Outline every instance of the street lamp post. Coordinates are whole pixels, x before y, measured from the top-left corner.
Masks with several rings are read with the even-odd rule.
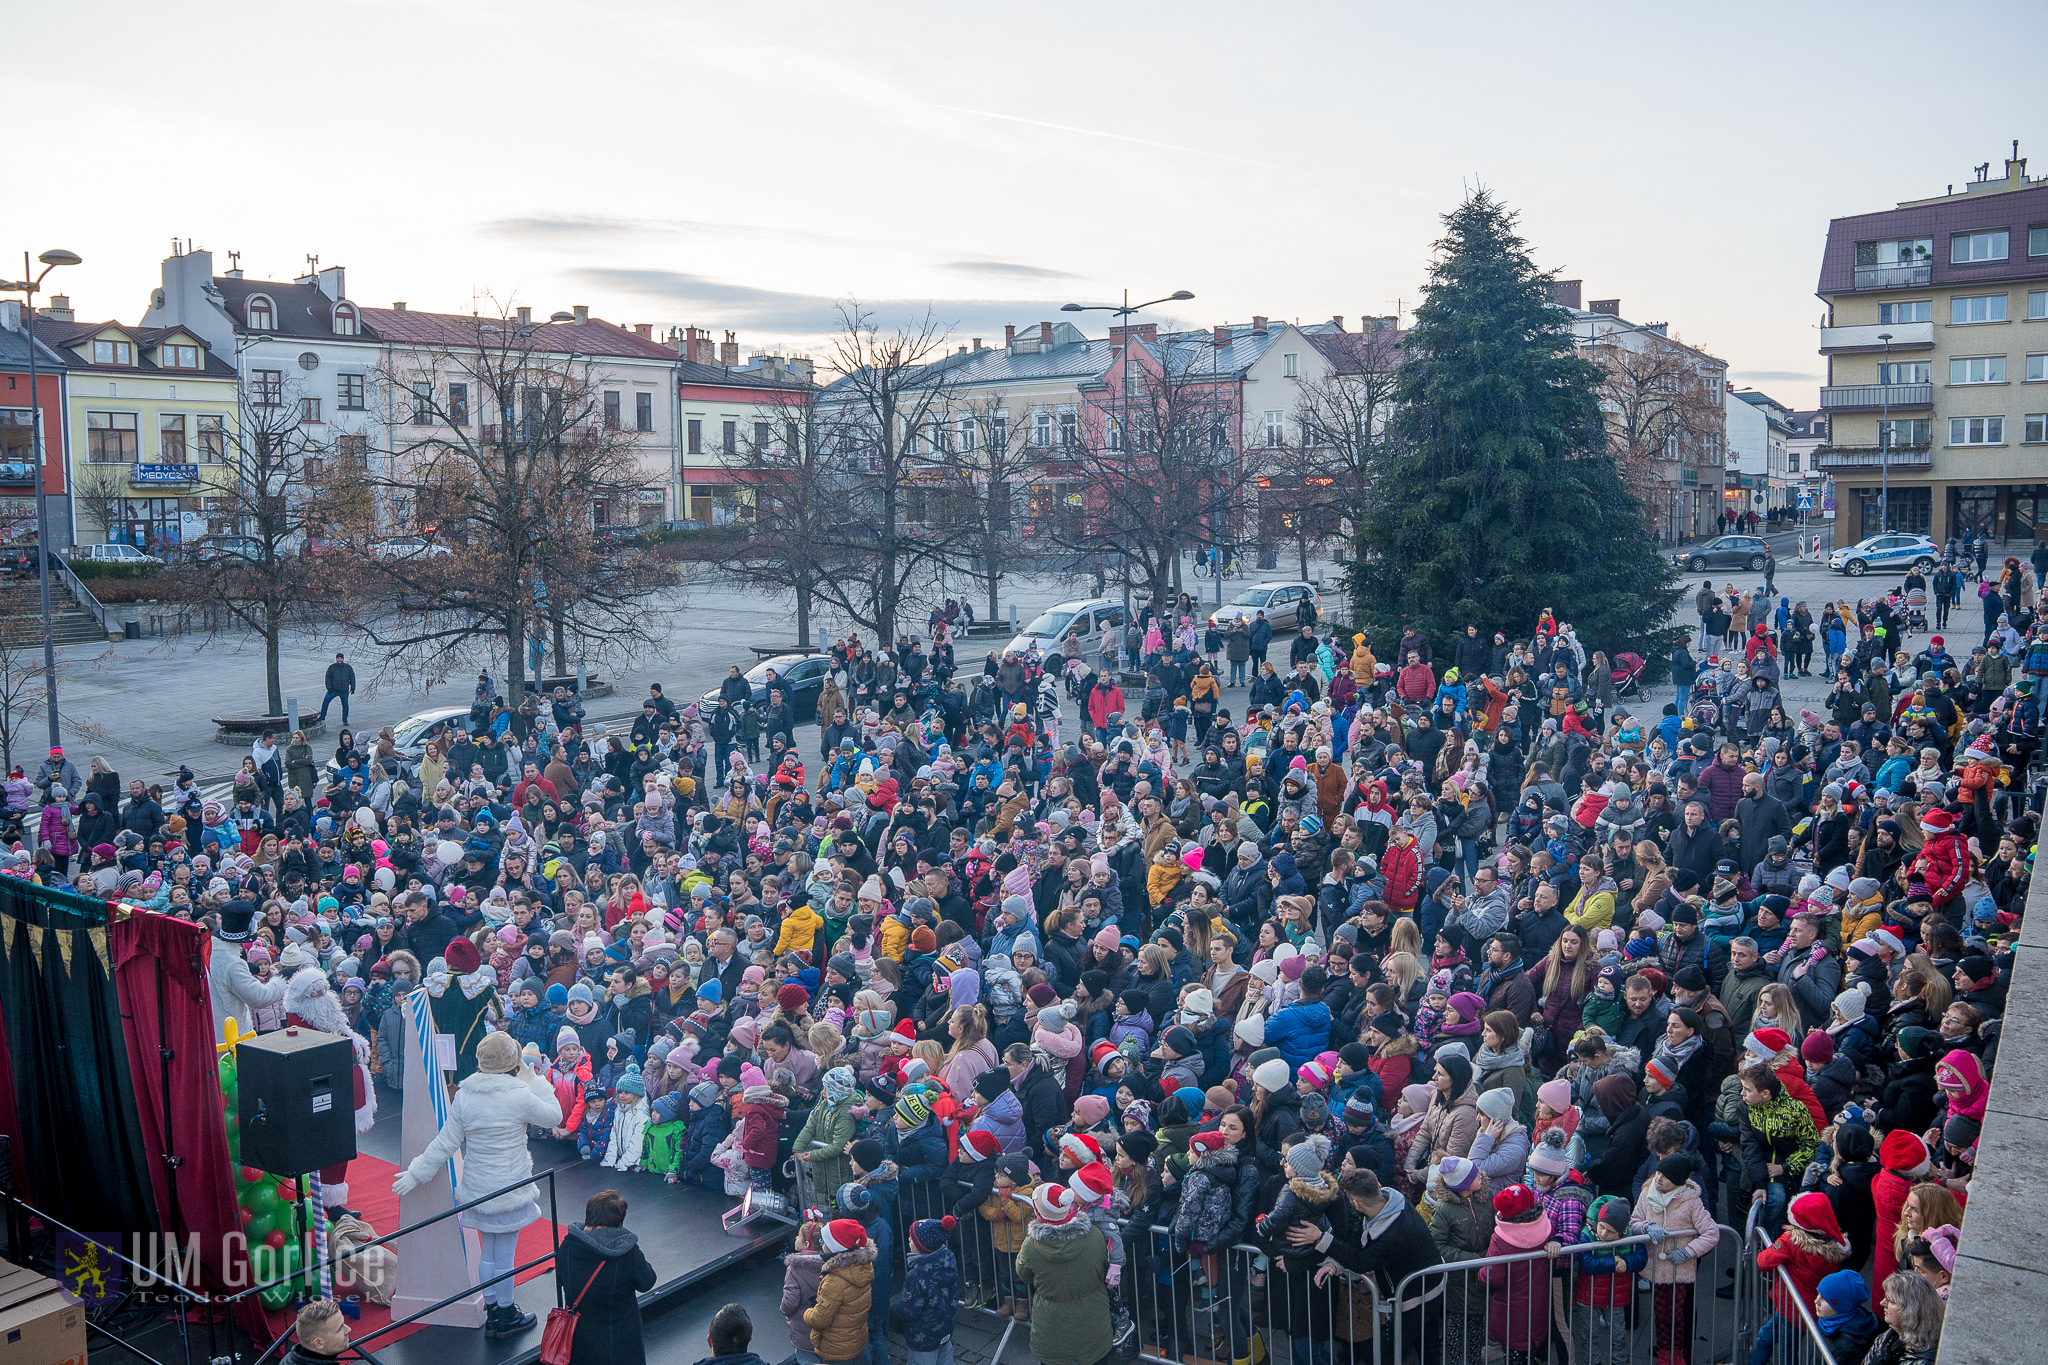
[[[46,476],[41,429],[41,406],[38,391],[38,366],[34,328],[36,311],[35,298],[46,276],[56,267],[80,264],[82,259],[76,252],[51,248],[38,256],[45,269],[33,275],[26,251],[22,280],[0,283],[0,289],[24,294],[24,327],[27,340],[31,441],[38,535],[37,540],[41,622],[44,652],[46,708],[50,746],[54,749],[61,744],[50,589],[50,556]]]
[[[1880,510],[1880,535],[1889,532],[1888,503],[1889,450],[1891,446],[1891,430],[1889,416],[1889,347],[1893,334],[1886,332],[1878,334],[1878,338],[1884,345],[1879,378],[1881,409],[1880,431],[1881,485]]]
[[[1135,305],[1129,303],[1129,292],[1127,288],[1122,291],[1122,305],[1082,305],[1070,302],[1061,307],[1064,312],[1104,311],[1123,319],[1127,328],[1131,315],[1162,302],[1190,300],[1195,297],[1190,291],[1181,290],[1164,297]],[[1124,359],[1124,372],[1120,395],[1121,419],[1121,446],[1126,486],[1130,480],[1132,432],[1130,420],[1130,335],[1127,331]],[[1128,550],[1122,556],[1123,631],[1126,642],[1133,624],[1131,610],[1131,586],[1128,568]]]

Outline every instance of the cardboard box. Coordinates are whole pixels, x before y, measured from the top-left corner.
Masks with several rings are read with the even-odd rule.
[[[57,1281],[0,1260],[0,1365],[86,1365],[87,1343],[85,1311],[81,1301]]]

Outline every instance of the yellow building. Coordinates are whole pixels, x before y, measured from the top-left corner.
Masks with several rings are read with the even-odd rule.
[[[167,558],[184,542],[211,530],[233,530],[221,518],[217,492],[232,478],[231,457],[238,428],[239,381],[233,365],[213,354],[204,340],[183,327],[145,328],[114,322],[75,322],[63,296],[53,296],[53,307],[38,313],[37,337],[66,359],[71,490],[76,544],[125,543]]]

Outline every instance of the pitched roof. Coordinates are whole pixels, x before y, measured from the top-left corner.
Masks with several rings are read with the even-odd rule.
[[[1397,329],[1390,332],[1344,332],[1332,330],[1311,331],[1307,333],[1312,344],[1330,363],[1335,373],[1353,375],[1382,371],[1396,367],[1403,361],[1406,329]]]
[[[132,365],[98,364],[73,352],[65,352],[65,363],[70,369],[231,379],[237,377],[235,368],[216,356],[201,338],[189,328],[172,326],[150,328],[132,326],[116,321],[88,322],[64,322],[38,318],[37,323],[37,341],[56,347],[68,347],[113,329],[132,339],[137,348],[136,364]],[[149,351],[173,335],[186,337],[200,348],[203,362],[201,370],[161,367],[149,358]]]
[[[262,331],[264,335],[326,340],[379,340],[377,333],[364,322],[357,337],[336,337],[331,324],[334,303],[316,283],[294,283],[216,276],[213,282],[221,294],[225,311],[238,332],[249,333],[253,330],[247,326],[247,300],[254,295],[268,296],[274,307],[275,325]],[[358,306],[359,318],[366,318],[371,311]]]
[[[0,328],[0,368],[26,370],[29,358],[28,339],[26,333]],[[47,368],[54,372],[61,372],[77,362],[75,357],[52,348],[44,334],[46,323],[38,319],[36,325],[36,363],[39,368]]]
[[[533,349],[553,354],[626,357],[680,363],[675,350],[618,325],[594,317],[586,322],[520,324],[475,314],[456,315],[410,310],[361,308],[364,324],[379,338],[393,343],[426,346],[477,346],[481,327],[512,328],[527,338]]]

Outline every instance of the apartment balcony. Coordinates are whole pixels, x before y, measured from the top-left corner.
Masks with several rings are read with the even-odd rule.
[[[1820,349],[1822,353],[1878,352],[1885,349],[1886,343],[1879,334],[1890,334],[1890,350],[1898,351],[1932,347],[1934,343],[1934,326],[1932,322],[1921,322],[1841,327],[1826,327],[1821,329]]]
[[[1931,262],[1922,262],[1913,264],[1870,266],[1857,266],[1854,272],[1854,287],[1859,290],[1910,288],[1927,286],[1931,281]]]
[[[1823,387],[1819,392],[1822,410],[1839,411],[1927,408],[1932,406],[1932,383],[1927,384],[1855,385]]]
[[[1811,467],[1814,471],[1833,473],[1856,472],[1876,472],[1888,467],[1894,473],[1930,472],[1932,465],[1931,446],[1895,446],[1890,449],[1888,458],[1879,446],[1824,446],[1813,453]]]

